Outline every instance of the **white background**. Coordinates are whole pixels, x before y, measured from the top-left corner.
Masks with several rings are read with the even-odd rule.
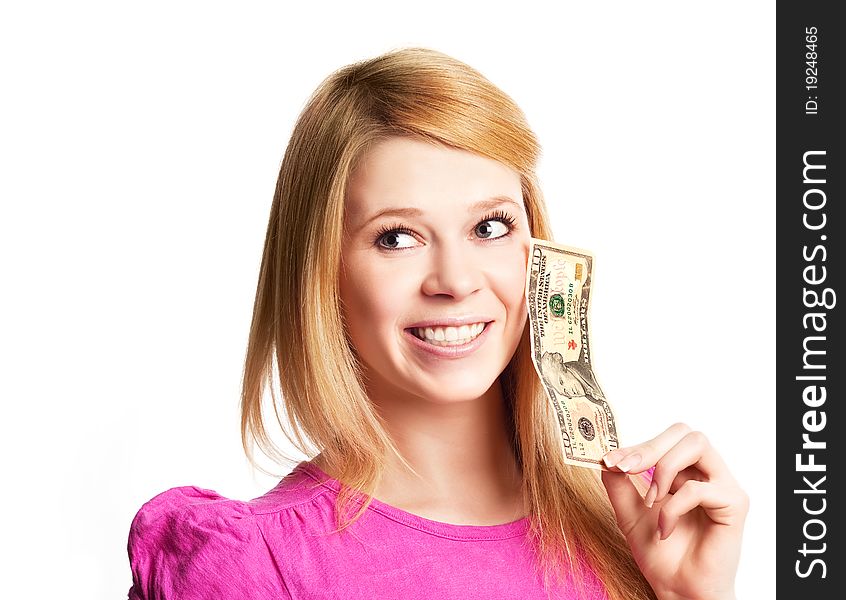
[[[283,3],[152,2],[129,6],[113,2],[23,3],[0,10],[0,200],[0,286],[0,376],[4,595],[10,597],[121,598],[131,585],[125,543],[131,519],[144,501],[173,485],[198,485],[237,499],[251,499],[272,487],[274,480],[251,472],[239,446],[239,383],[265,229],[279,164],[294,122],[312,89],[332,70],[397,47],[420,44],[446,52],[480,70],[521,105],[545,149],[540,176],[559,242],[591,249],[597,256],[591,332],[598,375],[618,414],[624,446],[646,440],[679,420],[705,432],[752,498],[737,586],[739,598],[774,596],[774,493],[775,191],[775,18],[773,2],[606,2],[600,3],[468,3],[431,1],[413,8],[391,1],[281,7]]]

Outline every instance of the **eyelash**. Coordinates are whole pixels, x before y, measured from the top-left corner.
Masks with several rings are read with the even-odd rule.
[[[488,221],[498,221],[506,225],[509,230],[503,235],[493,239],[482,238],[486,241],[493,241],[502,239],[511,235],[516,226],[516,219],[502,210],[496,210],[480,220],[476,225]],[[414,234],[409,228],[400,223],[380,228],[373,241],[374,245],[383,250],[391,252],[406,250],[409,248],[390,248],[382,246],[379,243],[384,236],[390,233],[401,233],[414,236]]]

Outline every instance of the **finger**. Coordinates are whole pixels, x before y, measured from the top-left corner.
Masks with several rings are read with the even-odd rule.
[[[661,508],[658,518],[659,538],[664,540],[672,533],[681,517],[697,507],[701,506],[709,518],[716,523],[727,525],[733,524],[735,517],[743,513],[743,498],[725,486],[710,482],[691,480],[682,485],[679,489]]]
[[[609,468],[617,467],[621,471],[635,473],[643,471],[654,465],[658,458],[664,454],[682,438],[691,431],[690,427],[683,423],[676,423],[654,438],[638,445],[614,450],[604,455],[603,460]],[[649,463],[651,458],[655,459]]]
[[[687,467],[678,473],[673,480],[669,490],[669,494],[674,494],[683,484],[690,480],[700,481],[704,481],[706,480],[701,472],[694,467]]]
[[[723,477],[728,476],[728,470],[717,452],[711,446],[705,435],[700,432],[691,431],[689,427],[682,423],[677,423],[655,438],[644,443],[623,450],[627,455],[616,463],[617,468],[625,472],[634,473],[642,472],[657,464],[660,459],[685,438],[690,436],[691,440],[686,444],[691,444],[700,451],[698,456],[693,460],[681,466],[677,471],[688,466],[694,465],[708,477],[713,478],[719,475]],[[614,466],[614,452],[606,454],[606,458],[610,458]]]
[[[694,467],[687,467],[679,472],[672,480],[668,493],[673,495],[685,483],[690,480],[699,481],[703,481],[707,480],[699,470]],[[640,476],[645,476],[647,490],[644,495],[644,503],[649,509],[653,506],[658,494],[658,483],[654,481],[654,468],[652,472],[648,471],[643,472]]]
[[[601,479],[607,491],[609,499],[615,512],[618,524],[622,532],[627,535],[645,510],[640,494],[625,473],[606,471],[602,470]]]
[[[716,481],[724,478],[728,471],[722,460],[713,448],[705,435],[700,432],[695,431],[687,434],[675,445],[659,458],[653,472],[654,501],[660,501],[671,490],[671,486],[679,474],[684,470],[693,468],[701,472],[707,480]]]

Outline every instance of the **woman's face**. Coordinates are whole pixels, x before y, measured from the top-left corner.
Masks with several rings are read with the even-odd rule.
[[[351,340],[365,368],[369,393],[377,399],[414,396],[433,402],[454,402],[479,398],[494,384],[514,353],[527,321],[524,292],[530,233],[518,174],[501,163],[472,153],[409,138],[397,137],[380,142],[366,155],[350,179],[345,208],[340,289],[344,317]],[[419,333],[437,338],[431,342],[418,338]],[[455,319],[465,327],[444,327]]]

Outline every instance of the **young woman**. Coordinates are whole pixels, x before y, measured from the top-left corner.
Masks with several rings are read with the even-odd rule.
[[[431,49],[402,49],[343,68],[324,81],[310,99],[297,122],[281,166],[266,237],[245,366],[242,402],[242,440],[250,460],[254,445],[284,465],[285,455],[272,441],[261,399],[269,386],[276,420],[291,443],[313,460],[300,462],[271,492],[245,503],[196,487],[173,488],[145,503],[132,523],[128,545],[133,575],[132,599],[173,598],[491,598],[732,599],[748,499],[704,435],[677,423],[650,441],[609,453],[603,472],[565,465],[560,454],[556,423],[531,362],[524,292],[529,237],[554,239],[534,170],[540,148],[520,109],[504,93],[467,65]]]

